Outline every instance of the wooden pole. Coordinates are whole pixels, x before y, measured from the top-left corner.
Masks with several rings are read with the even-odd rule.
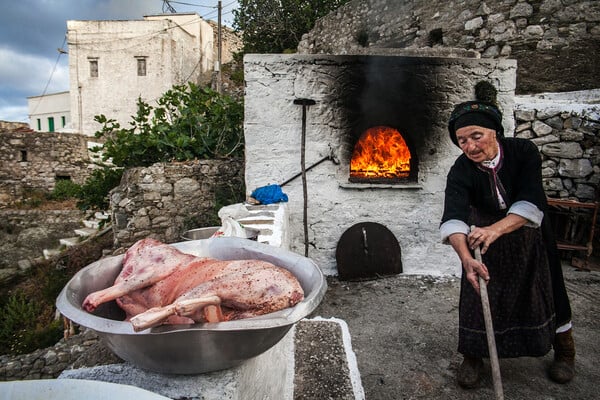
[[[501,377],[494,332],[492,318],[487,289],[487,284],[483,277],[479,276],[480,293],[485,323],[487,340],[493,379],[494,390],[497,400],[503,400],[504,398]],[[482,262],[481,251],[478,246],[475,250],[475,257],[477,261]]]

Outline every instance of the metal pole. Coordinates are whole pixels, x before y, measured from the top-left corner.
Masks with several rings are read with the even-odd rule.
[[[218,92],[222,94],[222,71],[221,73],[222,67],[222,25],[221,21],[222,11],[222,2],[218,0],[218,65],[217,80],[217,84]]]
[[[301,172],[302,176],[303,198],[303,220],[305,252],[305,257],[308,257],[308,240],[307,207],[307,182],[306,178],[305,155],[306,129],[306,105],[303,105],[302,114],[302,127],[301,150]]]
[[[309,242],[308,238],[307,203],[308,198],[307,193],[306,168],[305,163],[305,152],[306,130],[306,111],[309,106],[317,103],[313,99],[296,99],[293,104],[302,105],[302,125],[301,148],[301,172],[302,176],[303,198],[303,223],[304,233],[305,255],[308,258],[308,250]]]

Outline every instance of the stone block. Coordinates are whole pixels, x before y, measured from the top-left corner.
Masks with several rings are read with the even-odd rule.
[[[587,159],[560,159],[558,171],[561,176],[575,178],[583,178],[587,176],[592,173],[593,169],[591,162]]]
[[[554,157],[572,159],[579,158],[583,156],[583,151],[581,147],[578,143],[574,142],[563,142],[559,143],[555,143],[543,144],[541,152],[550,157]]]
[[[553,130],[551,126],[542,122],[538,120],[535,120],[532,125],[532,129],[538,137],[549,135]]]

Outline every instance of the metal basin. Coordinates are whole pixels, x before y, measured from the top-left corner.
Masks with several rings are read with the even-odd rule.
[[[196,240],[207,239],[211,238],[214,233],[221,227],[215,225],[214,227],[210,227],[198,228],[185,231],[181,236],[181,239],[186,240]]]
[[[176,243],[172,245],[186,253],[226,260],[241,259],[261,259],[287,269],[297,277],[305,293],[305,299],[294,307],[258,317],[241,320],[216,323],[181,325],[166,325],[135,332],[129,322],[123,321],[124,314],[114,301],[102,305],[92,314],[83,310],[80,305],[89,293],[111,286],[120,271],[123,256],[110,257],[94,262],[77,273],[67,284],[57,298],[57,308],[65,316],[77,324],[96,331],[110,349],[121,358],[141,368],[161,373],[196,374],[230,368],[264,352],[276,344],[296,322],[309,315],[320,303],[327,289],[326,281],[320,269],[312,260],[282,249],[241,238],[223,237]]]
[[[186,240],[194,240],[209,239],[222,227],[218,226],[198,228],[185,231],[181,236],[181,239]],[[258,236],[260,232],[258,229],[250,228],[246,227],[245,229],[246,239],[257,240]]]

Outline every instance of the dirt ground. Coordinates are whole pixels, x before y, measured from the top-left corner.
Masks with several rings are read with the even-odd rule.
[[[347,321],[366,399],[371,400],[412,399],[495,399],[490,363],[486,359],[483,379],[478,389],[464,390],[457,385],[455,375],[462,358],[457,352],[459,279],[406,276],[399,275],[375,280],[359,282],[342,282],[336,279],[329,279],[329,288],[323,301],[313,315],[328,318],[334,317]],[[599,399],[597,384],[600,377],[600,344],[597,339],[600,328],[600,273],[577,270],[569,265],[563,265],[565,280],[573,311],[574,336],[576,344],[576,376],[570,384],[560,385],[549,380],[546,371],[552,359],[552,352],[541,358],[500,359],[500,367],[505,399]]]

